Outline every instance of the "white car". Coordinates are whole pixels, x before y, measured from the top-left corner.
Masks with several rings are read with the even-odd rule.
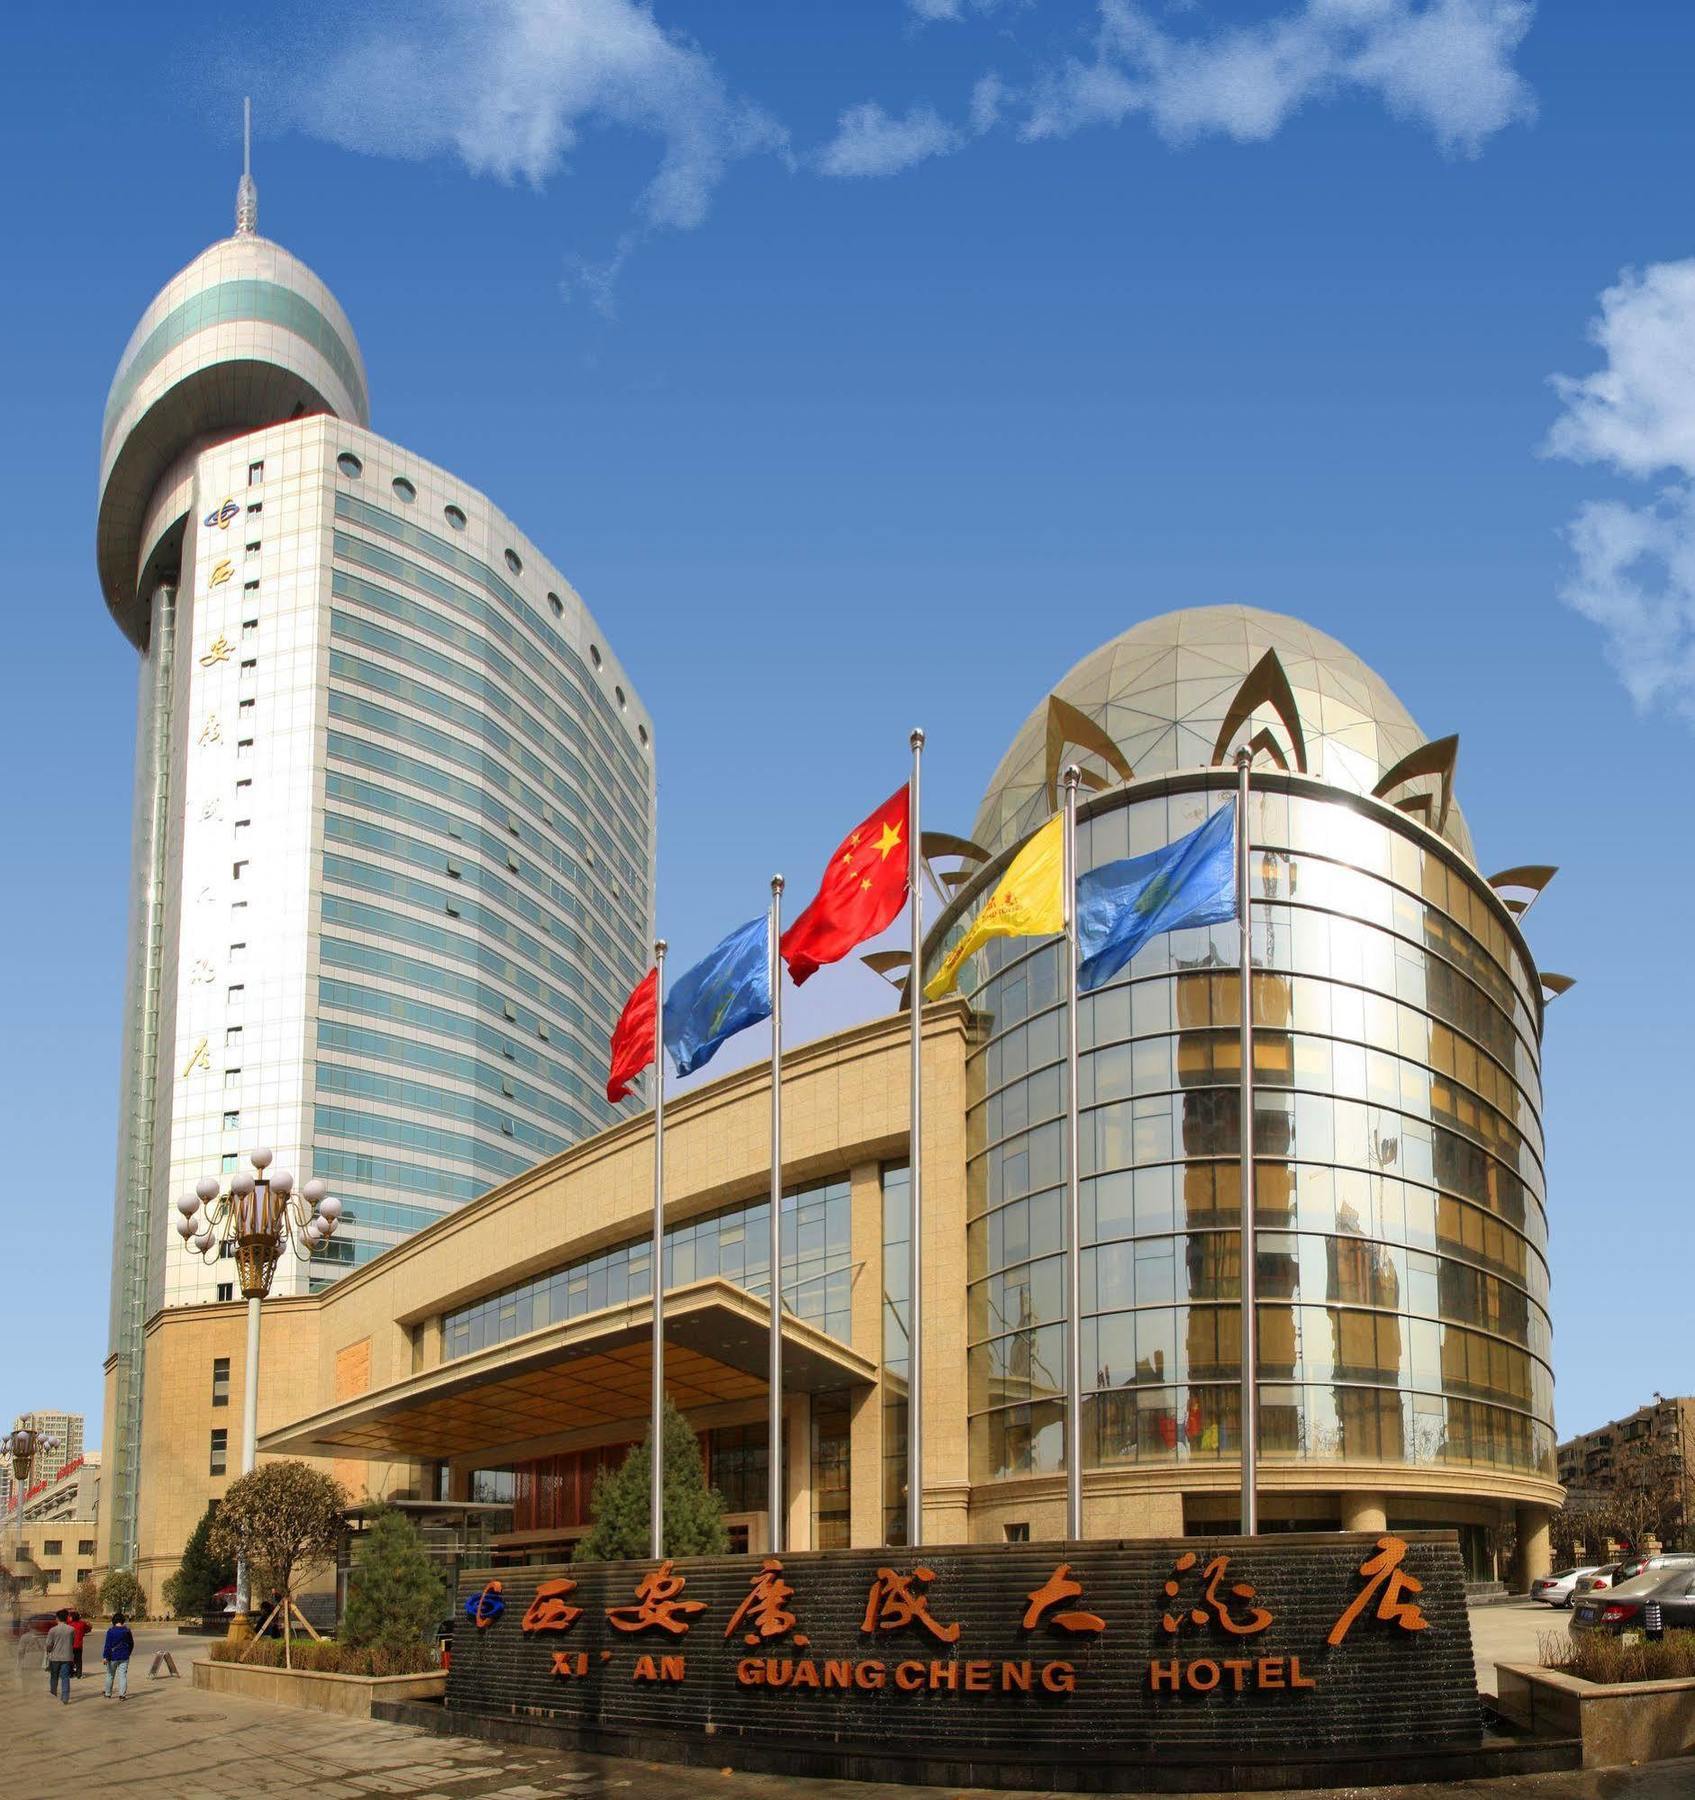
[[[1583,1565],[1555,1572],[1532,1581],[1529,1598],[1557,1607],[1571,1607],[1578,1580],[1596,1574],[1603,1565]]]

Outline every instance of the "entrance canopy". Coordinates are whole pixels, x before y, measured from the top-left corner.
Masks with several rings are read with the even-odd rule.
[[[559,1434],[644,1420],[648,1412],[651,1362],[651,1304],[645,1298],[566,1321],[435,1367],[265,1434],[257,1448],[269,1453],[431,1460],[502,1453]],[[665,1302],[665,1372],[667,1393],[684,1410],[759,1397],[767,1390],[769,1314],[766,1302],[719,1278],[669,1290]],[[814,1327],[787,1316],[783,1323],[783,1379],[790,1392],[816,1392],[871,1385],[877,1366]]]

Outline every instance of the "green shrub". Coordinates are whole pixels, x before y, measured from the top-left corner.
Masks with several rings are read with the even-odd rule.
[[[164,1582],[162,1592],[166,1604],[176,1617],[202,1617],[216,1610],[216,1591],[236,1581],[236,1566],[233,1557],[212,1552],[209,1539],[220,1502],[210,1501],[186,1543],[178,1570]]]
[[[416,1527],[402,1511],[385,1505],[374,1513],[349,1576],[347,1600],[339,1634],[346,1645],[401,1650],[421,1642],[443,1616],[448,1606],[444,1579],[427,1554]]]
[[[1644,1638],[1631,1644],[1610,1633],[1584,1632],[1567,1639],[1552,1633],[1541,1636],[1541,1665],[1595,1683],[1608,1684],[1695,1677],[1695,1630],[1668,1631],[1659,1642]]]
[[[664,1467],[664,1556],[673,1557],[724,1554],[728,1549],[728,1534],[723,1522],[724,1502],[718,1491],[707,1484],[698,1440],[681,1411],[667,1398],[663,1418]],[[651,1428],[615,1471],[602,1469],[595,1478],[590,1501],[591,1529],[578,1543],[572,1556],[578,1561],[644,1558],[650,1554],[650,1506]]]
[[[106,1577],[99,1590],[99,1607],[107,1615],[122,1611],[128,1619],[134,1620],[146,1617],[148,1605],[147,1595],[134,1574],[126,1570],[115,1570]]]

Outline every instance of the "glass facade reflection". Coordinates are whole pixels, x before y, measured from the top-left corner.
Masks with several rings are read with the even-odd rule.
[[[1486,887],[1455,851],[1381,807],[1268,773],[1250,804],[1261,1437],[1264,1459],[1466,1465],[1552,1477],[1553,1433],[1536,977]],[[1084,1467],[1238,1460],[1240,1455],[1239,978],[1235,924],[1156,938],[1111,985],[1083,999],[1079,1013]],[[1063,1470],[1065,1337],[1062,946],[1051,940],[996,942],[976,958],[965,989],[993,1026],[979,1055],[982,1094],[969,1119],[969,1382],[971,1479],[978,1483]],[[1234,780],[1223,769],[1100,799],[1078,829],[1081,870],[1174,840],[1229,798]],[[929,951],[937,958],[970,916],[971,907]]]

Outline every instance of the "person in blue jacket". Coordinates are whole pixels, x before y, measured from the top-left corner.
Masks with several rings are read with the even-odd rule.
[[[119,1700],[127,1700],[127,1680],[128,1664],[134,1649],[134,1637],[122,1613],[115,1613],[104,1639],[102,1655],[105,1666],[104,1698],[112,1698],[115,1687]]]

